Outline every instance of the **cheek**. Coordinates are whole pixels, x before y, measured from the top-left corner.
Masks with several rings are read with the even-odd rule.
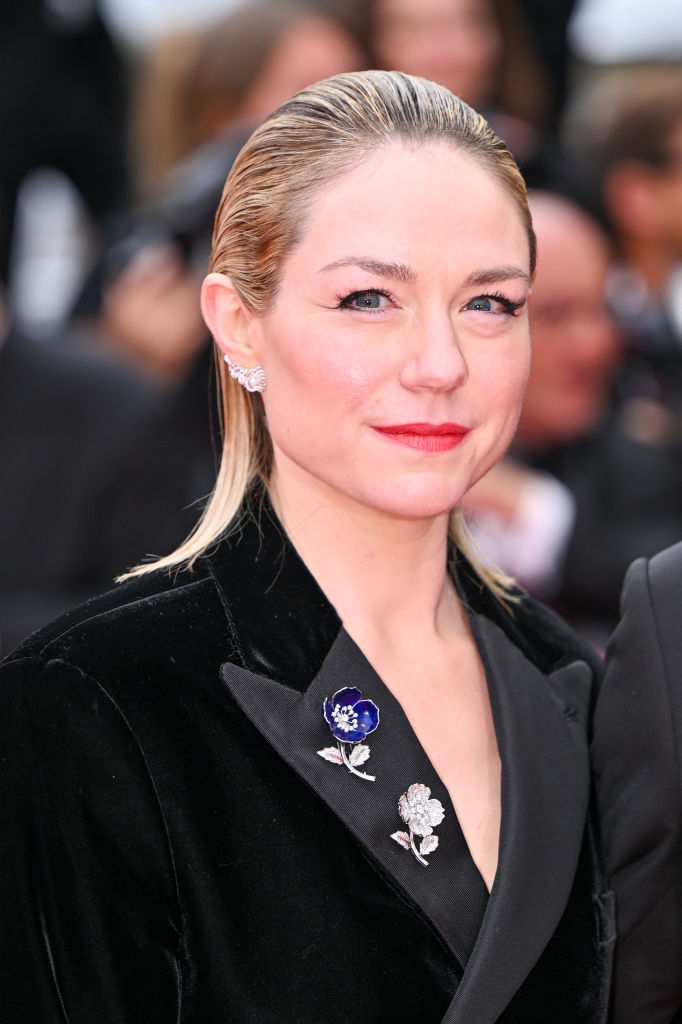
[[[491,353],[492,357],[487,365],[487,382],[491,407],[497,408],[502,419],[506,421],[517,416],[525,393],[530,371],[530,342],[514,342],[501,350]]]
[[[265,406],[286,404],[290,413],[294,414],[297,408],[322,405],[329,408],[355,408],[364,403],[373,401],[382,379],[381,368],[375,354],[358,350],[356,346],[345,345],[342,340],[326,338],[322,332],[310,331],[306,334],[280,339],[269,360],[268,388],[264,396]]]

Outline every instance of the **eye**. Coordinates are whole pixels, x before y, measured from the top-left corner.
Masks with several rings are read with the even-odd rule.
[[[462,308],[465,310],[496,315],[507,315],[516,316],[526,303],[526,298],[516,301],[512,300],[501,294],[475,296]]]
[[[339,308],[372,312],[378,312],[386,308],[391,303],[392,298],[388,293],[378,289],[354,291],[346,296],[338,296]]]

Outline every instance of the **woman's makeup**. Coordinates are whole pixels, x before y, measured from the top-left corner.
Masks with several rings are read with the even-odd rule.
[[[450,450],[458,446],[462,442],[469,432],[469,428],[453,423],[434,424],[420,422],[385,426],[373,426],[374,430],[389,440],[407,447],[430,453],[437,453]]]

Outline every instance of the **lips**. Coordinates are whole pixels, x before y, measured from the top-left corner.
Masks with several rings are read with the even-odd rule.
[[[426,452],[441,452],[450,450],[458,446],[462,442],[469,432],[469,428],[452,423],[435,424],[425,423],[411,423],[407,424],[384,426],[374,426],[374,430],[389,440],[407,447]]]

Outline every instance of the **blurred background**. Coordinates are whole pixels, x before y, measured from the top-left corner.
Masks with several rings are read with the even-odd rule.
[[[619,589],[629,561],[682,539],[682,22],[676,0],[398,0],[6,0],[0,6],[0,378],[0,653],[5,654],[32,629],[110,585],[115,575],[149,555],[167,553],[190,531],[213,484],[219,442],[210,341],[199,314],[198,294],[209,251],[213,217],[230,164],[251,130],[294,91],[337,72],[372,67],[399,69],[440,81],[484,113],[512,150],[527,180],[539,243],[538,272],[530,304],[534,364],[517,437],[510,455],[468,495],[466,510],[480,552],[553,605],[600,648],[617,618]]]

